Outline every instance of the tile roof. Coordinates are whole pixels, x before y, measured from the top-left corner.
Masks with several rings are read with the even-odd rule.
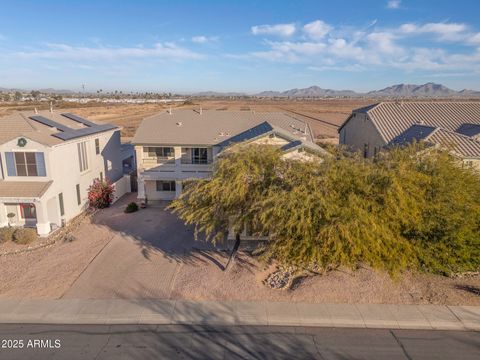
[[[60,112],[38,111],[38,114],[32,111],[28,112],[17,112],[0,118],[0,145],[18,137],[24,137],[48,146],[53,146],[72,139],[88,135],[97,126],[99,127],[94,130],[100,132],[119,128],[113,125],[107,124],[98,125],[89,121],[83,124],[77,120],[72,119]],[[54,125],[58,125],[58,129],[48,125]],[[36,116],[40,117],[40,121],[35,120]],[[42,118],[47,120],[42,123]],[[74,114],[67,113],[70,116]],[[91,127],[93,123],[95,127]],[[58,131],[63,129],[64,131]]]
[[[476,124],[480,125],[480,102],[475,102],[384,102],[376,104],[366,111],[372,121],[376,126],[381,135],[387,143],[406,130],[414,124],[420,124],[435,127],[439,127],[446,130],[455,131],[464,124]]]
[[[451,102],[383,102],[352,111],[354,112],[366,112],[387,145],[394,145],[409,142],[423,140],[450,148],[452,152],[462,157],[480,157],[480,142],[472,137],[480,134],[480,102],[476,101],[468,102]]]
[[[306,123],[282,113],[262,113],[246,111],[225,111],[207,110],[199,111],[186,109],[174,110],[171,114],[164,112],[144,119],[133,138],[132,143],[142,145],[180,145],[227,146],[231,143],[254,139],[268,133],[277,133],[293,141],[300,140],[306,146],[318,151],[324,150],[314,143],[311,131]]]
[[[53,181],[44,182],[30,181],[0,181],[0,198],[38,198],[42,196],[48,189],[53,182]]]
[[[444,130],[439,128],[435,131],[427,138],[427,141],[437,144],[439,144],[453,153],[463,158],[480,158],[480,142],[467,136],[452,131]]]

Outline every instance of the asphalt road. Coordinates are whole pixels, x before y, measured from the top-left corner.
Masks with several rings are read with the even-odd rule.
[[[70,359],[116,359],[307,359],[386,359],[390,360],[403,359],[412,360],[429,359],[436,360],[447,359],[476,360],[480,359],[480,332],[370,329],[292,327],[248,327],[244,326],[228,327],[212,327],[185,325],[111,325],[28,325],[2,324],[0,328],[0,359]],[[17,349],[8,348],[17,344]]]

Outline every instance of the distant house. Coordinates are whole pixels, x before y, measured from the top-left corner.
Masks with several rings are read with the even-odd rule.
[[[136,149],[138,181],[138,199],[152,201],[163,200],[171,200],[178,197],[182,191],[182,184],[185,180],[211,177],[212,165],[218,154],[231,145],[246,142],[278,146],[283,150],[286,158],[307,159],[327,152],[314,143],[312,132],[307,124],[282,113],[259,113],[247,111],[190,110],[184,109],[171,112],[164,112],[144,119],[132,141]]]
[[[480,102],[383,102],[355,110],[341,126],[339,130],[339,142],[354,151],[360,151],[364,157],[372,157],[385,147],[423,141],[429,144],[447,149],[455,156],[463,161],[465,165],[472,166],[480,168]]]
[[[69,113],[43,112],[29,112],[16,113],[0,118],[0,226],[23,226],[36,227],[38,234],[45,235],[55,228],[61,226],[83,211],[87,203],[87,190],[95,178],[107,178],[115,182],[123,177],[120,143],[120,130],[117,126],[108,124],[98,124]],[[126,191],[124,186],[117,196]]]

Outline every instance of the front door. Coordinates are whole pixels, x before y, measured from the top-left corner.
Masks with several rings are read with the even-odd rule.
[[[34,204],[30,203],[23,203],[19,205],[20,207],[20,211],[22,219],[24,219],[26,227],[27,226],[32,226],[36,225],[36,219],[37,221],[36,213],[36,209]]]

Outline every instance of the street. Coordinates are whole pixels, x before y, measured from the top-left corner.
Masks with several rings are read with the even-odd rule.
[[[1,324],[0,329],[1,346],[0,359],[96,359],[100,360],[113,359],[369,359],[408,360],[433,359],[437,360],[446,359],[478,359],[480,355],[480,333],[463,331],[405,330],[299,327],[249,326],[221,326],[169,325],[31,325]]]

